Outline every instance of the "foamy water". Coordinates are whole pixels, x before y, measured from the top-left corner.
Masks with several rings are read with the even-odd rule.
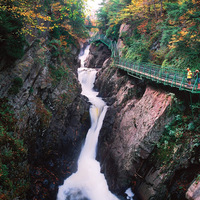
[[[97,72],[96,69],[89,69],[83,67],[83,62],[87,55],[89,47],[87,47],[84,55],[80,57],[82,65],[82,67],[78,69],[78,77],[80,82],[82,86],[82,95],[87,96],[91,104],[90,109],[91,126],[87,134],[84,145],[81,151],[78,162],[78,171],[65,180],[63,185],[59,187],[58,195],[57,196],[57,200],[119,200],[116,196],[109,191],[108,186],[106,180],[104,176],[100,171],[100,163],[96,159],[96,151],[99,133],[106,113],[107,109],[106,103],[98,96],[97,98],[98,92],[94,91],[93,88],[96,75]]]

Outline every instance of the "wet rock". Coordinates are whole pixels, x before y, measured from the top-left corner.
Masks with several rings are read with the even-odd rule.
[[[68,192],[66,192],[66,198],[64,199],[69,200],[90,200],[80,191],[82,190],[76,189],[72,189]]]
[[[100,142],[104,141],[100,145],[100,154],[102,166],[102,170],[108,175],[109,173],[108,182],[112,180],[112,184],[109,186],[115,191],[119,188],[124,188],[126,185],[128,180],[136,174],[136,172],[140,166],[143,160],[148,158],[153,149],[155,144],[159,139],[167,121],[165,112],[171,101],[169,96],[163,92],[158,92],[148,86],[142,98],[136,102],[135,99],[129,100],[129,104],[126,104],[126,106],[116,113],[114,122],[112,126],[112,134],[106,135],[106,132],[111,132],[111,130],[104,126],[103,133],[100,137]],[[112,173],[114,167],[116,175]],[[110,158],[112,160],[114,159],[115,162],[110,162]],[[121,94],[118,98],[116,99],[121,99]]]
[[[90,47],[88,56],[85,61],[84,66],[84,67],[91,68],[101,68],[105,60],[111,56],[111,52],[108,48],[107,46],[102,43],[92,43]]]
[[[154,199],[164,199],[181,200],[185,199],[186,192],[194,178],[199,172],[199,147],[195,149],[194,141],[184,143],[175,145],[171,154],[172,158],[168,163],[162,164],[155,154],[156,145],[163,133],[165,126],[174,119],[173,115],[169,115],[168,112],[173,107],[173,103],[172,99],[173,95],[161,89],[155,88],[141,80],[130,77],[124,72],[110,65],[112,59],[107,59],[104,63],[102,68],[98,71],[95,86],[100,92],[99,93],[105,100],[109,106],[99,137],[97,157],[101,164],[101,169],[107,180],[110,190],[121,195],[127,188],[131,186],[138,198],[145,200]],[[186,198],[193,198],[194,194],[199,194],[196,189],[193,191],[188,191],[187,195],[191,194]],[[177,106],[177,109],[184,110],[184,107]],[[192,121],[188,126],[192,126]]]

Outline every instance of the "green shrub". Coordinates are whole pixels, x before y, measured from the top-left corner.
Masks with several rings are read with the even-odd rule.
[[[120,24],[116,24],[118,25],[110,26],[106,31],[106,36],[112,40],[117,41],[119,36],[119,34]]]
[[[163,164],[168,164],[170,160],[175,159],[173,158],[174,154],[174,150],[178,145],[183,151],[183,148],[188,148],[188,143],[191,143],[189,151],[193,151],[193,148],[200,146],[199,137],[200,139],[200,134],[199,107],[200,103],[194,103],[192,107],[194,116],[192,118],[191,111],[186,109],[184,110],[181,109],[183,102],[176,103],[177,99],[175,98],[174,97],[175,104],[174,102],[173,107],[177,107],[172,110],[171,109],[170,113],[175,115],[174,118],[171,123],[167,124],[163,133],[162,136],[157,144],[157,148],[156,149],[155,154],[158,160]]]
[[[15,198],[22,199],[26,199],[26,193],[29,188],[28,170],[27,157],[27,150],[24,144],[22,139],[16,133],[16,120],[13,113],[11,104],[10,106],[6,98],[2,98],[0,101],[0,199],[4,200],[15,199]]]
[[[16,77],[13,81],[12,85],[8,92],[8,94],[15,95],[19,92],[20,89],[23,85],[23,81],[20,77]]]
[[[63,78],[68,76],[68,69],[63,69],[65,68],[61,66],[57,67],[53,66],[55,65],[49,65],[51,76],[53,80],[53,83],[52,81],[53,86],[57,85],[62,79]]]
[[[124,53],[125,53],[125,58],[131,61],[133,61],[137,63],[146,62],[149,60],[149,51],[147,47],[148,47],[148,43],[144,37],[140,38],[142,39],[136,40],[133,38],[132,39],[130,42],[131,43],[130,47],[127,48]]]
[[[12,14],[12,12],[4,11],[0,11],[0,47],[1,45],[0,52],[0,61],[5,60],[3,61],[10,64],[13,62],[17,59],[21,58],[24,54],[25,37],[24,36],[21,32],[22,26],[23,28],[22,20],[19,16],[17,17]]]
[[[33,94],[33,87],[30,87],[29,92],[29,94]]]

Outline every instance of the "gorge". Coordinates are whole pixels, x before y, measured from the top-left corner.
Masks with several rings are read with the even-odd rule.
[[[90,48],[90,53],[84,64],[86,68],[79,68],[78,73],[92,73],[97,75],[94,86],[99,92],[100,96],[107,102],[108,110],[106,113],[100,133],[97,148],[97,159],[94,163],[99,172],[103,173],[107,181],[109,190],[121,199],[126,198],[125,192],[127,188],[131,187],[139,199],[148,199],[152,198],[159,199],[165,199],[169,187],[166,181],[172,177],[174,172],[185,167],[192,178],[198,171],[198,156],[191,152],[187,154],[177,149],[175,158],[183,155],[179,164],[171,162],[171,166],[163,165],[159,169],[159,162],[162,160],[154,160],[155,153],[152,154],[167,124],[174,120],[173,115],[168,115],[168,113],[174,105],[173,94],[167,92],[143,81],[128,76],[123,72],[111,65],[111,58],[103,56],[108,54],[109,50],[102,51],[102,45],[96,46],[92,44]],[[66,82],[61,85],[55,86],[61,88],[52,90],[58,95],[48,97],[49,92],[44,96],[44,91],[48,89],[48,85],[44,85],[44,71],[37,76],[30,74],[36,70],[30,72],[29,77],[34,77],[41,82],[34,81],[34,94],[29,94],[28,99],[24,99],[26,92],[29,87],[28,81],[15,99],[15,105],[20,104],[15,109],[23,113],[23,120],[19,124],[21,128],[26,129],[27,120],[29,123],[28,130],[32,132],[31,140],[29,137],[29,145],[33,145],[29,150],[29,155],[33,158],[29,161],[32,163],[30,168],[34,184],[28,198],[51,199],[56,199],[57,191],[57,187],[63,184],[64,179],[72,177],[76,177],[76,172],[80,168],[76,161],[81,162],[80,152],[88,129],[90,124],[89,115],[89,108],[88,99],[83,96],[88,92],[81,94],[81,89],[75,76],[72,76],[77,83],[77,96],[64,96],[65,98],[54,103],[53,98],[57,98],[60,91],[66,90]],[[52,111],[53,115],[49,120],[49,129],[45,128],[47,122],[40,121],[45,115],[37,107],[42,105],[40,101],[32,101],[32,98],[38,98],[37,88],[43,88],[42,97]],[[97,199],[94,197],[83,197],[79,190],[72,190],[71,198],[73,199],[73,195],[78,194],[80,199]],[[91,65],[99,66],[93,62],[103,63],[102,69],[90,69]],[[81,82],[89,81],[93,88],[94,75],[92,79],[84,77]],[[87,166],[84,160],[84,169],[91,171],[91,165]],[[94,108],[94,115],[98,116],[100,108]],[[90,156],[94,159],[96,153],[94,152],[96,142],[94,142],[93,152]],[[36,127],[43,130],[34,135]],[[82,183],[85,187],[85,180],[90,178],[84,173],[85,178]],[[78,184],[82,189],[81,182],[76,180],[73,184]],[[190,158],[194,158],[191,165],[189,162]],[[97,179],[96,175],[92,175],[92,178]],[[179,104],[180,109],[186,109]],[[24,112],[24,109],[29,109],[29,112]],[[94,182],[93,186],[101,183]],[[66,181],[67,187],[71,184]],[[97,60],[93,58],[100,55]],[[94,95],[99,94],[93,90]],[[38,114],[42,117],[38,119]],[[31,114],[30,118],[27,114]]]
[[[91,126],[88,132],[78,160],[78,168],[76,173],[72,174],[69,178],[65,180],[63,185],[59,187],[59,190],[57,198],[59,200],[71,199],[72,200],[87,199],[100,200],[104,199],[111,200],[117,200],[118,198],[113,195],[109,192],[107,184],[103,174],[100,173],[100,163],[95,160],[96,156],[96,148],[98,140],[99,133],[107,110],[107,107],[105,103],[101,98],[97,97],[98,93],[93,90],[93,86],[95,79],[96,73],[97,73],[96,69],[86,68],[82,66],[78,69],[78,74],[79,80],[82,86],[82,90],[81,94],[86,96],[91,104],[90,109]],[[85,58],[84,54],[80,58],[82,62],[80,63],[84,63],[84,58]]]
[[[162,69],[167,66],[174,70],[183,70],[181,67],[199,67],[199,36],[191,31],[198,29],[199,17],[198,12],[199,2],[195,1],[167,2],[163,8],[162,1],[146,4],[142,1],[138,1],[136,6],[133,1],[112,1],[104,2],[98,13],[98,23],[88,18],[84,18],[84,2],[80,0],[59,1],[43,0],[33,1],[25,0],[19,1],[11,0],[0,3],[0,128],[0,199],[5,200],[121,200],[129,199],[133,200],[198,200],[200,196],[200,95],[184,91],[137,76],[133,76],[118,68],[114,62],[118,55],[130,60],[135,63],[146,63],[158,66]],[[91,42],[88,47],[91,31],[102,33],[116,43],[117,55],[113,58],[113,53],[109,47],[99,40]],[[175,13],[179,13],[180,17],[174,17]],[[88,52],[87,56],[82,52]],[[125,194],[131,191],[130,195]]]

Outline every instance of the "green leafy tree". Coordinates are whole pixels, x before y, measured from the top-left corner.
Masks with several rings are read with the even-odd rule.
[[[24,53],[24,50],[25,38],[23,34],[21,34],[21,30],[23,26],[22,20],[23,19],[19,16],[16,17],[12,12],[6,11],[0,11],[0,47],[1,45],[0,52],[0,62],[3,62],[9,64],[18,59],[22,57]]]
[[[118,39],[120,24],[121,26],[121,22],[117,22],[118,16],[121,9],[123,9],[126,4],[125,2],[118,0],[111,0],[107,2],[108,3],[103,2],[102,6],[99,10],[97,14],[98,22],[98,26],[102,33],[106,35],[108,37],[113,40],[117,40]]]
[[[191,0],[187,1],[180,1],[173,3],[166,3],[167,16],[168,16],[164,24],[163,32],[163,36],[161,40],[161,45],[168,45],[170,51],[166,57],[165,64],[173,65],[179,68],[185,68],[189,67],[195,69],[200,67],[200,55],[199,51],[200,47],[200,35],[198,34],[200,30],[200,20],[199,22],[200,14],[200,5],[199,1]]]
[[[109,26],[108,24],[109,20],[108,13],[109,12],[106,5],[105,1],[103,1],[102,5],[101,3],[101,8],[98,10],[97,15],[98,20],[98,24],[97,24],[100,30],[103,34],[106,34],[106,30],[107,30]]]

